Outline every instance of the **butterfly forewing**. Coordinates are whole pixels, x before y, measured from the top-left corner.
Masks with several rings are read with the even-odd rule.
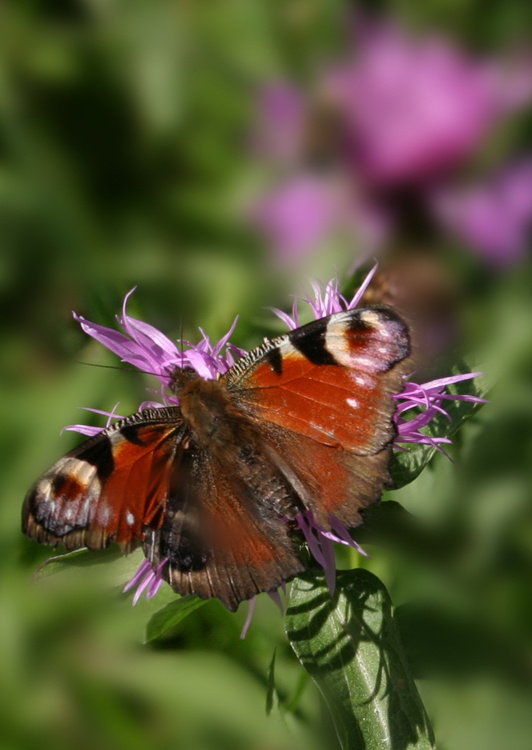
[[[343,312],[314,322],[268,343],[245,358],[226,375],[227,385],[235,400],[255,422],[266,444],[272,448],[270,455],[320,523],[329,529],[331,514],[348,526],[360,523],[360,510],[380,497],[383,487],[390,484],[388,465],[391,453],[391,442],[396,432],[393,422],[395,405],[391,396],[402,390],[402,379],[410,352],[408,327],[392,310],[381,307]]]
[[[314,322],[270,342],[244,359],[225,376],[228,389],[258,424],[271,423],[324,444],[334,446],[338,445],[360,455],[371,455],[382,449],[395,435],[391,417],[395,408],[391,395],[402,390],[403,363],[409,352],[408,329],[399,317],[386,308],[346,311]]]

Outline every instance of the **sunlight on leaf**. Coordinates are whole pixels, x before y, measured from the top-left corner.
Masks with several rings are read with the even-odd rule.
[[[393,616],[393,610],[387,590],[374,575],[363,569],[338,572],[336,593],[332,599],[323,576],[313,575],[302,576],[292,583],[286,617],[286,629],[292,648],[319,688],[330,711],[343,750],[376,750],[385,746],[395,750],[430,750],[435,747],[432,730],[404,655]]]

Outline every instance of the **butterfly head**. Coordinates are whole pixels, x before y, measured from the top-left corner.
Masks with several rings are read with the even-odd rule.
[[[187,367],[177,367],[170,373],[171,381],[169,387],[173,394],[178,398],[183,391],[185,389],[195,382],[203,379],[193,368]]]

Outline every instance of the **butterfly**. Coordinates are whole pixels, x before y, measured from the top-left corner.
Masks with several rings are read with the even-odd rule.
[[[401,391],[410,352],[409,327],[390,307],[379,306],[336,313],[266,342],[239,360],[217,380],[205,380],[192,369],[174,368],[170,388],[180,405],[145,409],[115,423],[59,459],[30,489],[23,507],[23,531],[44,544],[103,549],[114,541],[127,553],[140,542],[150,563],[177,593],[218,598],[230,611],[259,592],[272,591],[305,569],[293,540],[295,518],[309,510],[322,527],[330,530],[332,515],[349,528],[361,523],[361,510],[378,499],[390,479],[388,467],[395,435],[393,394]]]

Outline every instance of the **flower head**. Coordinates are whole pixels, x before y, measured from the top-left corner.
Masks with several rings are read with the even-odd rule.
[[[359,33],[357,49],[350,62],[338,67],[332,74],[330,82],[339,106],[345,114],[348,129],[357,164],[371,182],[383,185],[431,179],[446,171],[474,150],[497,121],[511,110],[523,104],[532,94],[531,66],[520,63],[505,67],[497,61],[474,59],[446,38],[435,36],[414,38],[398,26],[390,23],[365,23]],[[508,87],[515,77],[519,82],[519,92],[515,86]]]
[[[408,216],[398,194],[413,196],[423,214],[429,208],[434,190],[448,184],[479,150],[501,123],[532,100],[532,62],[528,56],[516,56],[505,60],[473,56],[450,39],[434,35],[414,36],[395,23],[363,21],[353,37],[353,50],[347,59],[319,71],[309,93],[286,81],[265,85],[258,106],[262,117],[258,140],[264,155],[288,168],[288,176],[259,201],[251,219],[270,239],[276,261],[299,262],[337,230],[350,237],[364,258],[375,254],[390,238],[393,227]],[[499,264],[522,253],[529,209],[515,213],[515,198],[506,182],[488,191],[453,196],[451,189],[441,209],[432,212],[433,218],[467,238],[485,258]],[[325,131],[328,170],[314,170],[308,156],[309,133]],[[497,227],[491,207],[503,192],[504,213]],[[319,117],[321,110],[334,113],[330,126]]]
[[[532,224],[532,159],[528,159],[506,168],[490,180],[465,188],[444,187],[436,192],[432,201],[433,209],[443,225],[463,240],[490,264],[496,267],[505,267],[521,259],[527,251],[527,242]]]
[[[311,281],[313,295],[307,294],[302,297],[295,296],[291,316],[276,308],[271,309],[292,331],[300,326],[298,310],[298,303],[302,302],[310,307],[315,320],[337,313],[357,307],[377,271],[378,265],[376,263],[349,301],[340,291],[340,282],[337,276],[325,284],[315,281]]]
[[[439,379],[420,384],[411,381],[405,382],[404,391],[394,396],[398,404],[394,418],[397,426],[398,433],[395,440],[396,444],[407,443],[416,443],[422,445],[430,445],[445,453],[440,445],[453,442],[448,437],[431,437],[420,431],[428,426],[437,414],[441,414],[451,421],[451,417],[442,405],[445,400],[466,401],[477,403],[486,403],[485,399],[467,394],[450,394],[446,392],[446,388],[451,385],[481,376],[481,372],[472,372]],[[410,419],[406,419],[404,415],[415,409],[418,413]]]
[[[134,289],[125,296],[121,316],[117,316],[117,320],[124,333],[87,321],[84,317],[73,313],[74,318],[80,323],[82,330],[119,356],[122,361],[133,365],[146,373],[157,376],[164,388],[170,384],[172,372],[177,367],[190,367],[205,379],[214,379],[228,370],[235,363],[235,358],[246,353],[228,341],[238,322],[237,316],[228,332],[214,346],[206,333],[200,329],[202,340],[195,345],[185,340],[180,342],[180,348],[160,331],[151,325],[130,316],[127,312],[127,303]],[[177,403],[176,398],[163,392],[162,396],[164,404]]]

